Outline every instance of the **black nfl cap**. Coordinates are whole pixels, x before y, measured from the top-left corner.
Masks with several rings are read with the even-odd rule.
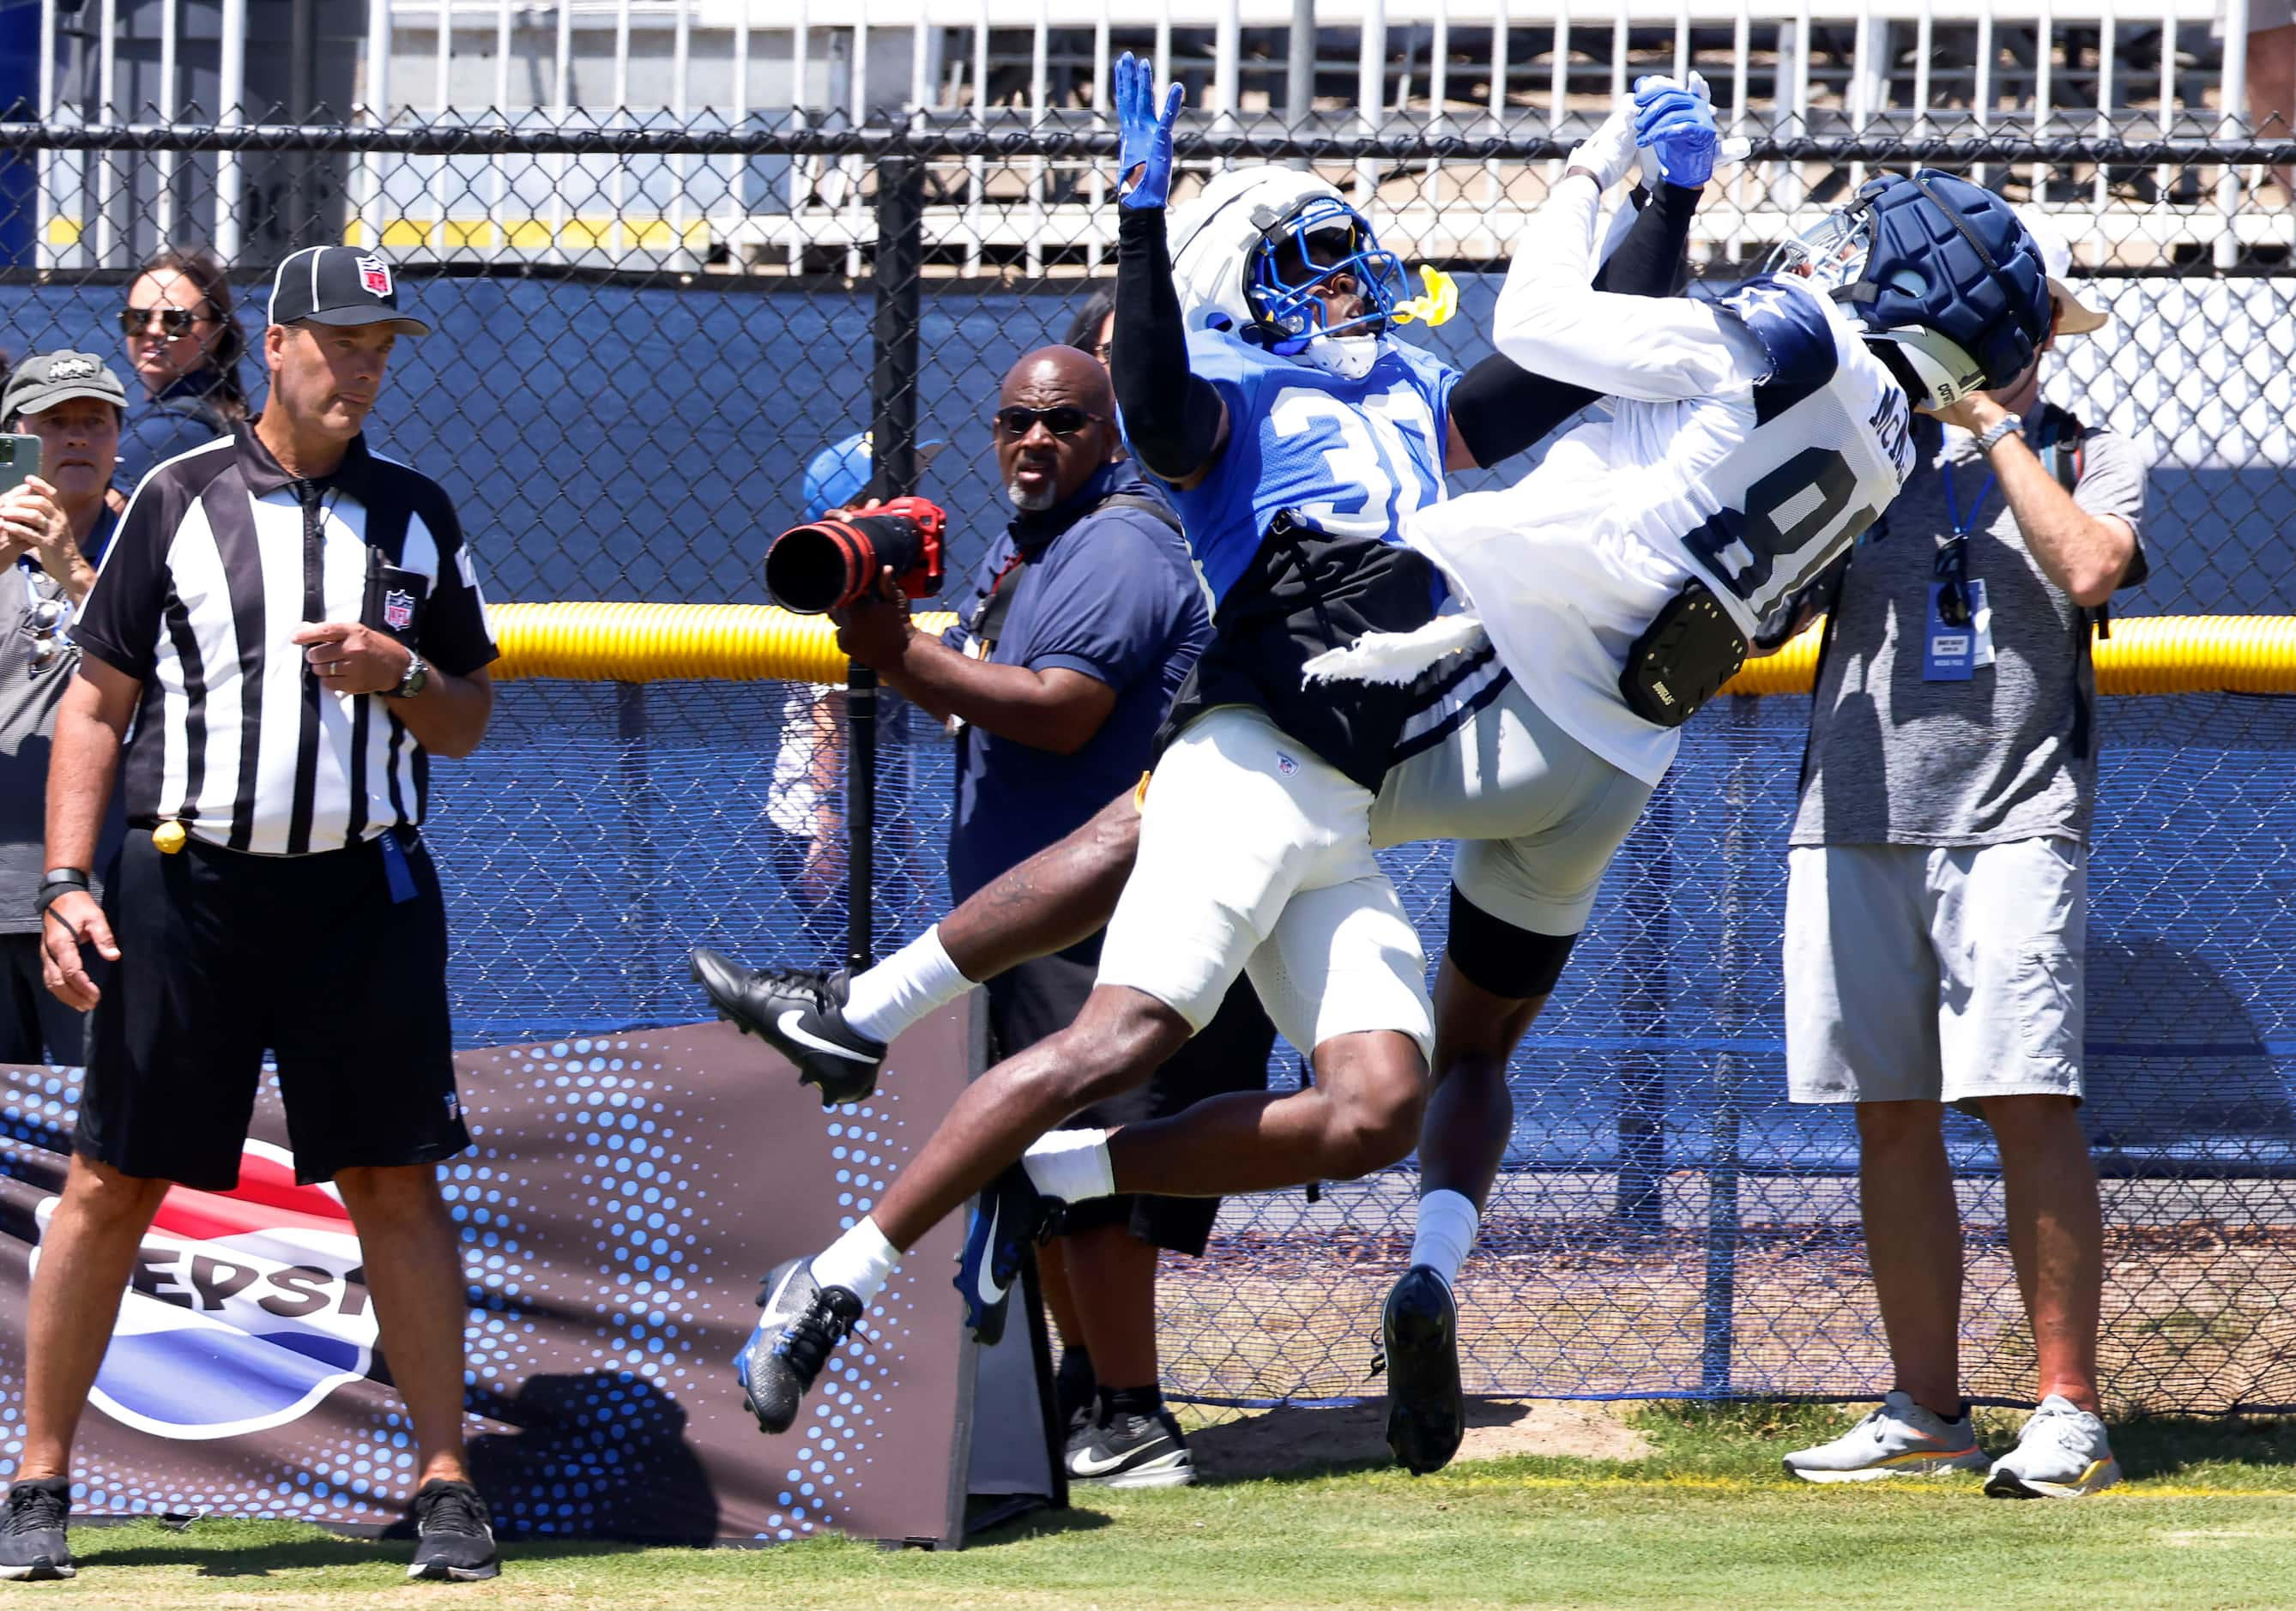
[[[276,270],[269,308],[269,323],[282,325],[305,321],[336,326],[353,326],[385,323],[398,324],[406,334],[430,334],[429,325],[399,309],[396,276],[391,266],[381,257],[353,247],[324,247],[302,249],[282,262]]]

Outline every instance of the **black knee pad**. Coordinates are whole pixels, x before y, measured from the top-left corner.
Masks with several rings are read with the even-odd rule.
[[[1542,935],[1509,923],[1478,908],[1454,885],[1450,889],[1448,948],[1449,959],[1468,981],[1489,994],[1525,1001],[1551,994],[1578,937]]]

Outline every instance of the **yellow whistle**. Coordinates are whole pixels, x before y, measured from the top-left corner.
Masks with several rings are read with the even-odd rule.
[[[155,846],[164,854],[173,855],[181,851],[187,840],[187,832],[181,822],[168,821],[159,825],[153,830],[152,837]]]

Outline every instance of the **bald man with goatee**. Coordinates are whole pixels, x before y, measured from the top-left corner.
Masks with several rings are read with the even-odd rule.
[[[1005,373],[991,418],[1000,481],[1016,513],[954,601],[964,624],[940,637],[917,631],[889,573],[882,596],[837,614],[840,648],[916,705],[947,721],[957,733],[957,787],[947,871],[958,901],[1079,827],[1150,769],[1155,733],[1183,680],[1211,636],[1209,604],[1176,517],[1128,460],[1107,370],[1089,353],[1058,345],[1027,353]],[[1128,1485],[1174,1485],[1193,1480],[1189,1450],[1160,1396],[1154,1329],[1154,1280],[1160,1248],[1201,1255],[1218,1212],[1218,1198],[1111,1198],[1074,1214],[1039,1261],[1047,1298],[1062,1333],[1070,1479]],[[1240,985],[1221,1014],[1148,1084],[1071,1117],[1070,1125],[1107,1127],[1175,1112],[1210,1094],[1263,1088],[1274,1033],[1248,985]],[[1021,966],[988,985],[993,1058],[1008,1057],[1070,1025],[1098,972],[1099,935],[1070,949]],[[696,974],[721,1007],[755,1011],[751,970],[707,950],[695,953]]]

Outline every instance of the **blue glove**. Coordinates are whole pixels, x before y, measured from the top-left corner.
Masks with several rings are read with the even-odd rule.
[[[1645,78],[1635,92],[1635,134],[1637,145],[1654,152],[1660,177],[1669,184],[1687,188],[1702,187],[1710,178],[1719,149],[1719,136],[1710,103],[1704,94],[1664,79]]]
[[[1113,101],[1119,128],[1119,194],[1120,206],[1137,209],[1161,209],[1168,203],[1173,163],[1173,128],[1183,97],[1183,86],[1176,82],[1168,86],[1160,115],[1157,108],[1152,66],[1127,52],[1114,64]]]

